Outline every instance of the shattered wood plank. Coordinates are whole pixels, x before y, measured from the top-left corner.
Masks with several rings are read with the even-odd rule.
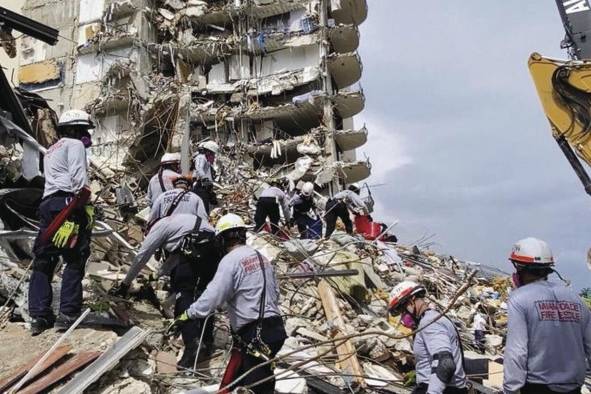
[[[345,333],[345,324],[339,308],[337,300],[333,290],[328,282],[322,279],[318,285],[318,292],[320,296],[327,320],[338,330],[334,338],[337,339],[343,337]],[[352,379],[361,387],[366,387],[366,383],[363,377],[364,373],[358,360],[355,348],[350,340],[346,340],[340,345],[336,347],[339,358],[340,367],[353,377]]]
[[[13,372],[12,374],[0,381],[0,392],[4,392],[6,390],[20,379],[44,356],[46,352],[45,351],[35,357],[27,363]],[[70,345],[65,345],[56,349],[45,361],[40,367],[37,373],[31,376],[30,379],[32,379],[64,357],[71,349]]]
[[[102,352],[83,352],[76,355],[58,367],[54,369],[42,378],[18,392],[18,394],[32,394],[41,392],[62,379],[68,376],[77,370],[85,366],[100,356]]]
[[[117,341],[114,345],[63,387],[59,394],[71,394],[83,392],[89,386],[98,379],[106,372],[113,368],[119,361],[123,357],[130,351],[140,345],[144,340],[148,333],[138,327],[132,327],[126,334]]]

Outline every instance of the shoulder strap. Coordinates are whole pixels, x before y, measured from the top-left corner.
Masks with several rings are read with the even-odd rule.
[[[189,192],[187,191],[182,191],[182,192],[178,194],[172,202],[168,209],[163,217],[166,217],[172,215],[172,214],[178,206],[183,197]]]
[[[261,272],[263,276],[263,286],[259,306],[259,314],[257,324],[257,331],[259,334],[262,327],[262,322],[264,318],[265,307],[266,303],[266,277],[263,260],[261,254],[256,249],[255,251],[259,261]]]
[[[166,190],[163,180],[163,172],[165,170],[161,167],[158,172],[158,178],[162,193],[163,192],[167,191]]]
[[[201,225],[202,221],[202,218],[199,216],[197,216],[195,222],[194,228],[193,229],[193,233],[198,233],[200,230]]]

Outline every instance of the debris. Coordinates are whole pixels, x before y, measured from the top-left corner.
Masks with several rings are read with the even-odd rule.
[[[67,345],[56,348],[52,353],[47,352],[40,355],[10,374],[9,376],[0,381],[0,391],[4,391],[8,389],[20,379],[22,380],[18,383],[27,382],[22,378],[26,377],[29,381],[64,357],[71,349],[71,347]],[[38,366],[35,372],[31,374],[28,374],[36,364]],[[17,387],[16,384],[10,391],[16,391]],[[40,363],[39,362],[48,354],[50,355],[47,357]]]
[[[103,354],[61,389],[61,393],[65,394],[72,393],[78,393],[85,390],[87,387],[98,379],[107,371],[117,364],[121,358],[125,356],[130,351],[141,344],[149,333],[137,327],[132,327],[117,343]]]
[[[84,352],[75,355],[65,362],[52,370],[46,375],[18,392],[21,394],[33,394],[44,391],[47,388],[63,379],[79,369],[84,367],[91,362],[100,356],[101,352]]]

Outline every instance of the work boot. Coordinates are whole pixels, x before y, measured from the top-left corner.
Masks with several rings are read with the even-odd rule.
[[[79,315],[67,315],[63,313],[60,312],[58,317],[55,322],[54,328],[59,332],[62,332],[68,330],[72,325],[79,317]]]
[[[197,344],[191,345],[185,347],[183,354],[181,358],[177,364],[177,370],[184,372],[190,372],[186,369],[193,369],[194,364],[197,351]]]
[[[52,318],[37,317],[32,319],[30,326],[31,336],[36,336],[40,334],[44,331],[53,327],[54,327],[54,319]]]

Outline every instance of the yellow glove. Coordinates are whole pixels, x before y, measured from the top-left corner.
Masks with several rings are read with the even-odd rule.
[[[79,229],[79,225],[71,221],[65,221],[55,233],[52,239],[53,244],[58,248],[63,248],[67,246],[69,241],[71,237],[77,234]]]
[[[95,209],[93,205],[88,204],[88,205],[83,206],[88,220],[87,229],[92,229],[94,225],[95,221]]]

